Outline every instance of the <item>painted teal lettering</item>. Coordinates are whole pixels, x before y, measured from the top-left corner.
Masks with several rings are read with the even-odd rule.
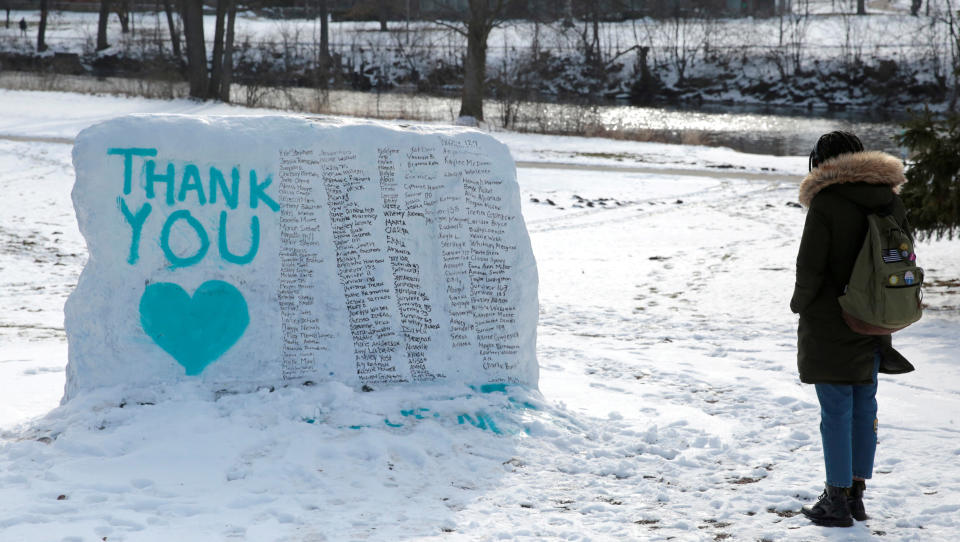
[[[488,429],[495,434],[502,434],[502,432],[496,425],[493,419],[483,412],[481,411],[476,413],[477,419],[475,420],[468,414],[462,414],[458,415],[458,424],[462,425],[466,422],[473,426],[482,430]]]
[[[214,205],[217,201],[218,186],[228,207],[235,210],[238,207],[240,174],[238,168],[234,167],[231,172],[231,186],[228,190],[225,179],[221,171],[213,167],[210,167],[209,189],[210,197],[210,203]]]
[[[495,392],[506,393],[507,389],[507,384],[503,383],[488,383],[480,386],[480,393],[491,393]],[[470,386],[474,389],[477,389],[473,386]]]
[[[135,214],[131,213],[125,201],[122,197],[118,197],[118,204],[123,215],[132,229],[131,244],[127,262],[132,265],[138,261],[139,257],[139,245],[143,226],[152,208],[150,204],[146,202]]]
[[[195,264],[202,260],[208,251],[210,242],[207,234],[201,223],[191,215],[189,211],[184,209],[173,212],[169,215],[162,228],[160,242],[164,255],[171,264],[171,268],[187,267]],[[176,221],[181,219],[185,220],[187,224],[193,228],[201,244],[200,247],[194,255],[187,257],[181,257],[174,254],[169,245],[169,239],[171,230]]]
[[[166,183],[166,203],[171,206],[174,204],[174,167],[172,163],[168,164],[166,170],[166,174],[160,175],[156,174],[155,170],[156,164],[154,160],[146,160],[146,195],[148,199],[153,199],[155,196],[154,184],[158,182]]]
[[[199,204],[206,205],[206,198],[200,177],[199,171],[196,165],[192,164],[187,164],[184,169],[183,176],[178,196],[178,200],[182,202],[186,200],[186,193],[191,190],[196,191]]]
[[[262,199],[269,208],[275,212],[279,211],[280,206],[265,193],[265,189],[272,183],[272,176],[268,175],[262,184],[257,184],[257,176],[255,170],[251,169],[249,178],[250,184],[250,205],[251,209],[256,209],[258,205],[258,200]]]
[[[259,220],[257,216],[252,217],[250,226],[251,232],[251,239],[250,248],[246,255],[240,256],[232,254],[229,250],[227,240],[227,211],[223,210],[220,215],[218,238],[218,245],[220,254],[223,259],[231,263],[242,265],[250,263],[255,257],[259,248],[260,233]]]
[[[157,155],[157,149],[153,148],[137,148],[110,148],[106,151],[108,155],[122,155],[124,158],[124,168],[123,195],[130,195],[132,188],[132,160],[133,156],[139,156],[144,157]]]

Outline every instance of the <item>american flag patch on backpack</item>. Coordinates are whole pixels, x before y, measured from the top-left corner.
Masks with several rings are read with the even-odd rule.
[[[893,248],[895,249],[882,249],[882,258],[885,263],[889,263],[903,261],[904,257],[902,255],[900,250]]]

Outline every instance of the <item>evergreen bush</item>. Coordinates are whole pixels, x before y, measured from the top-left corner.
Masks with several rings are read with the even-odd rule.
[[[903,124],[904,131],[894,139],[910,150],[910,158],[906,175],[909,181],[905,185],[901,195],[908,210],[908,217],[914,229],[921,237],[952,238],[955,233],[960,233],[960,112],[936,114],[925,108]]]

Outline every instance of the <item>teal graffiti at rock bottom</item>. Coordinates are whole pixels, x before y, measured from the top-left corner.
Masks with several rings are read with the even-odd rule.
[[[524,387],[501,383],[493,383],[470,387],[473,391],[482,394],[490,394],[505,395],[506,403],[499,399],[499,404],[491,404],[487,407],[465,412],[445,405],[440,409],[446,412],[444,416],[430,408],[423,407],[398,410],[400,415],[389,415],[381,419],[383,426],[392,429],[406,429],[426,420],[432,420],[442,423],[452,423],[454,419],[457,425],[471,427],[503,436],[522,434],[529,434],[529,429],[523,419],[524,412],[542,410]],[[316,416],[300,418],[305,422],[311,424],[320,424],[327,423],[327,417],[318,409]],[[459,396],[451,396],[440,402],[464,402],[476,397],[472,392]],[[378,423],[368,423],[340,425],[353,430],[361,430],[379,427]]]
[[[197,375],[231,348],[244,333],[249,323],[248,307],[242,293],[229,283],[213,279],[202,284],[191,297],[179,285],[171,283],[155,283],[147,286],[141,298],[139,306],[141,324],[145,332],[159,346],[173,357],[185,370],[187,375]]]

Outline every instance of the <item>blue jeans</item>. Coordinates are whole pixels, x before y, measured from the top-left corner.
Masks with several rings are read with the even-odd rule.
[[[853,477],[871,479],[877,442],[877,403],[876,399],[878,370],[880,362],[880,354],[876,353],[874,361],[873,384],[864,385],[814,384],[821,408],[821,422],[820,427],[826,471],[826,484],[838,487],[851,487]]]

